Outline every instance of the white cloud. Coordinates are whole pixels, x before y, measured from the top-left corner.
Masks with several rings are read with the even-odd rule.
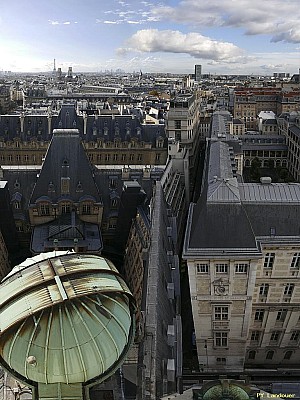
[[[49,24],[52,25],[70,25],[73,23],[70,21],[64,21],[60,22],[56,20],[48,20]],[[78,22],[73,22],[74,24],[78,24]]]
[[[138,30],[127,42],[128,47],[118,49],[119,54],[123,54],[130,51],[147,52],[154,52],[177,53],[187,54],[193,57],[212,60],[222,62],[234,62],[244,63],[249,61],[243,50],[231,43],[213,40],[209,38],[193,32],[186,34],[179,31],[164,30],[160,31],[156,29]]]
[[[58,21],[48,20],[49,24],[54,25],[59,25],[59,22]]]
[[[151,22],[155,23],[160,21],[159,17],[153,14],[152,10],[156,7],[153,3],[148,3],[150,2],[143,1],[139,3],[139,8],[133,6],[133,4],[126,3],[122,1],[117,2],[123,7],[114,9],[110,10],[107,10],[103,12],[106,15],[114,16],[114,18],[112,16],[111,23],[116,23],[115,21],[120,24],[143,24]],[[99,23],[108,23],[101,19],[97,19],[96,22]]]
[[[126,21],[128,24],[140,24],[143,22],[139,21],[130,20]]]
[[[118,24],[121,22],[116,20],[115,21],[111,20],[107,20],[103,21],[97,20],[97,23],[99,23],[103,22],[105,24]]]
[[[152,15],[161,20],[170,20],[195,26],[206,27],[218,26],[240,28],[244,29],[245,34],[250,35],[269,34],[273,42],[284,41],[282,42],[300,43],[300,24],[299,26],[300,13],[299,0],[285,0],[283,4],[281,0],[270,0],[266,1],[256,0],[221,0],[210,0],[209,2],[196,0],[181,0],[177,7],[163,6],[157,7],[152,9]]]

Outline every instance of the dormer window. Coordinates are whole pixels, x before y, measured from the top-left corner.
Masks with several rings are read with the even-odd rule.
[[[90,215],[91,213],[91,204],[89,203],[84,203],[86,204],[82,204],[82,214],[86,215]]]
[[[41,203],[39,207],[40,215],[43,216],[49,216],[50,214],[50,207],[49,203]]]
[[[71,213],[71,203],[69,202],[64,202],[66,203],[62,203],[61,206],[61,212],[62,214],[66,214]]]
[[[61,194],[69,194],[70,192],[70,178],[68,177],[61,177]]]

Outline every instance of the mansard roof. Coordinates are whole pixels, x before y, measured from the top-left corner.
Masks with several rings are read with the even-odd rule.
[[[28,113],[24,112],[19,114],[3,115],[0,116],[0,138],[5,141],[11,141],[18,138],[22,141],[29,141],[34,139],[38,141],[50,141],[53,129],[78,129],[80,135],[84,141],[95,141],[99,140],[106,141],[113,141],[117,139],[130,142],[133,139],[144,142],[151,143],[154,147],[158,137],[166,138],[165,128],[164,124],[143,124],[140,116],[134,114],[118,115],[90,115],[78,114],[73,104],[63,104],[58,113],[46,111],[42,113],[39,110]],[[49,133],[49,122],[51,122],[51,127]],[[86,118],[86,128],[84,127],[85,123]]]

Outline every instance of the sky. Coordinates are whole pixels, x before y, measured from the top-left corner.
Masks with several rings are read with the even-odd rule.
[[[44,72],[53,70],[53,60],[56,59],[56,68],[61,67],[64,72],[71,66],[74,72],[96,72],[119,69],[129,72],[135,71],[189,74],[194,72],[194,64],[202,64],[202,73],[219,74],[250,74],[271,75],[276,72],[298,73],[300,65],[300,0],[151,0],[147,1],[129,0],[0,0],[0,71],[27,72]]]

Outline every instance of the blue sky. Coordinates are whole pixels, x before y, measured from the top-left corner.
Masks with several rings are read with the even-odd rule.
[[[236,73],[271,74],[275,72],[284,72],[297,73],[300,66],[300,13],[299,0],[204,0],[147,0],[143,1],[131,0],[38,0],[12,0],[8,1],[0,0],[0,70],[23,71],[45,71],[53,69],[53,59],[56,58],[56,66],[66,71],[69,65],[76,72],[100,71],[120,68],[126,71],[192,73],[194,69],[194,64],[203,64],[203,73]]]

